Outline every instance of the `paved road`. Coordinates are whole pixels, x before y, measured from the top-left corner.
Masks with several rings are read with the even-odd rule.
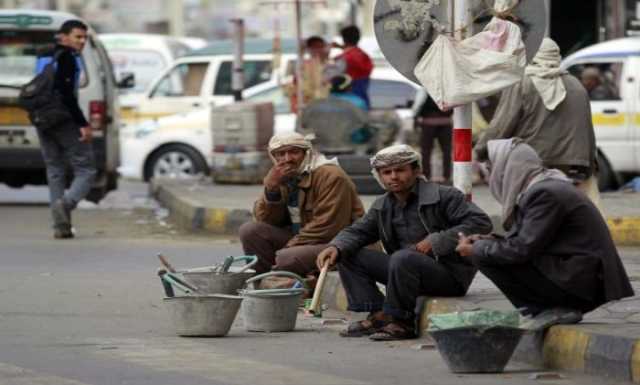
[[[437,351],[417,351],[411,348],[415,341],[403,343],[375,343],[362,339],[342,339],[336,335],[338,326],[322,326],[319,320],[300,318],[295,333],[254,334],[243,331],[242,322],[237,322],[228,337],[220,339],[185,339],[174,336],[163,308],[160,285],[154,273],[158,264],[154,255],[159,251],[168,254],[178,266],[200,266],[220,261],[225,255],[240,253],[240,246],[233,240],[182,234],[165,221],[165,213],[144,197],[143,185],[128,185],[101,205],[80,210],[74,215],[78,238],[68,241],[54,241],[48,228],[46,207],[38,204],[38,197],[21,200],[0,192],[0,263],[3,272],[0,282],[0,385],[44,384],[51,385],[117,385],[284,384],[404,384],[533,384],[528,378],[532,370],[512,365],[507,373],[498,375],[455,375],[448,372]],[[543,382],[547,384],[603,384],[602,380],[570,376],[565,380]]]

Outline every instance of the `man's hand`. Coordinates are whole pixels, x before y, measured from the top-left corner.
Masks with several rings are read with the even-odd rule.
[[[432,250],[432,246],[431,242],[426,239],[425,239],[415,245],[415,249],[419,252],[423,254],[427,254]]]
[[[318,269],[321,270],[327,263],[330,268],[336,264],[339,254],[339,250],[334,246],[329,246],[318,254],[316,262]]]
[[[458,252],[461,256],[466,257],[471,257],[473,252],[473,243],[472,238],[475,236],[469,237],[465,236],[462,232],[458,234],[459,238],[459,242],[457,247],[456,248],[456,252]]]
[[[81,137],[79,138],[80,142],[90,143],[92,140],[93,136],[92,132],[92,128],[90,126],[80,127]]]
[[[263,181],[265,188],[269,191],[277,191],[279,187],[283,184],[285,179],[294,175],[296,171],[289,163],[282,162],[273,166]]]

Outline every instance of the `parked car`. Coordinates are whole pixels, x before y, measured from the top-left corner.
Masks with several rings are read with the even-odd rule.
[[[65,21],[78,17],[67,13],[19,9],[0,9],[0,181],[12,187],[18,188],[28,184],[43,185],[47,183],[45,170],[36,129],[31,125],[26,111],[19,106],[17,101],[20,87],[30,81],[35,75],[36,61],[39,52],[52,49],[55,42],[55,33]],[[90,29],[88,33],[88,41],[81,55],[82,65],[79,87],[79,104],[94,130],[93,146],[98,174],[88,199],[98,201],[109,191],[117,188],[117,170],[119,159],[118,115],[117,86],[110,60],[105,49],[98,39],[94,31]]]
[[[119,169],[122,176],[129,178],[147,180],[155,176],[179,177],[201,173],[208,173],[213,162],[212,155],[214,144],[211,137],[210,122],[211,109],[207,107],[128,126],[123,128],[121,137],[122,147],[122,165]],[[395,138],[395,142],[407,142],[413,131],[413,107],[422,100],[424,91],[417,85],[408,81],[392,68],[375,68],[372,77],[370,95],[374,112],[393,111],[399,119],[401,127]],[[275,115],[274,133],[291,132],[295,130],[296,116],[291,113],[289,101],[277,81],[273,80],[268,83],[258,85],[244,91],[245,100],[251,102],[273,102]],[[368,168],[368,164],[357,166],[361,172],[364,168]]]
[[[231,42],[225,41],[212,44],[200,50],[194,51],[183,57],[178,59],[157,78],[153,81],[145,93],[130,102],[123,112],[123,119],[126,124],[138,123],[145,120],[184,112],[201,107],[210,107],[227,104],[233,102],[232,78],[233,62],[233,46]],[[245,89],[286,76],[287,73],[291,73],[296,56],[294,44],[289,43],[283,44],[283,53],[278,62],[274,56],[270,40],[256,39],[246,41],[244,60]]]
[[[591,107],[597,146],[597,156],[599,171],[599,186],[601,190],[616,189],[623,177],[640,174],[640,121],[638,117],[640,110],[640,76],[640,38],[625,38],[605,42],[585,48],[567,57],[562,64],[562,68],[567,69],[579,78],[583,70],[588,67],[596,68],[601,74],[602,85],[610,91],[596,100],[592,98]]]

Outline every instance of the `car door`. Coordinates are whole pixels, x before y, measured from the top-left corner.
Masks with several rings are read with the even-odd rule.
[[[635,166],[635,157],[631,132],[634,125],[634,91],[637,81],[630,71],[628,59],[622,58],[613,58],[601,57],[596,59],[584,60],[568,68],[569,72],[581,80],[590,96],[592,117],[597,147],[601,150],[613,169],[618,172],[631,169]],[[599,78],[598,82],[589,79]],[[593,85],[594,81],[597,85]]]
[[[179,62],[173,65],[154,85],[146,98],[137,106],[136,117],[141,120],[186,112],[204,106],[203,99],[206,97],[203,92],[211,62],[207,61],[199,61]]]

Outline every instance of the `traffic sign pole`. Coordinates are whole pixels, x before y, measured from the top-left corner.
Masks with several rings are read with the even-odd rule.
[[[468,200],[472,200],[472,182],[473,178],[472,155],[472,105],[468,104],[454,108],[453,119],[453,159],[454,163],[453,172],[453,183],[456,188],[463,192]],[[454,30],[458,31],[455,37],[459,40],[466,38],[472,32],[470,22],[471,18],[467,0],[453,0],[453,6],[454,20],[453,24]],[[470,28],[465,28],[468,24]]]

